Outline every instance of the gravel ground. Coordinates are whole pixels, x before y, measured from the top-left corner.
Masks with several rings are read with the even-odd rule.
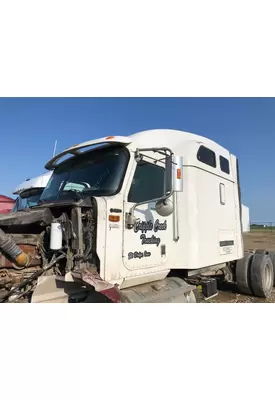
[[[237,293],[230,292],[224,291],[219,291],[218,295],[210,299],[206,300],[203,297],[200,293],[196,293],[197,302],[200,303],[275,303],[275,291],[274,289],[271,295],[268,299],[259,298],[251,296],[244,295]]]

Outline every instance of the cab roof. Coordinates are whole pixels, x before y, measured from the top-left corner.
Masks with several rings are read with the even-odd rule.
[[[45,166],[46,169],[53,170],[68,159],[76,156],[100,146],[116,144],[121,144],[127,146],[134,144],[135,148],[166,147],[170,148],[174,152],[180,151],[185,148],[187,143],[194,142],[200,143],[206,146],[210,146],[213,151],[218,151],[221,155],[228,156],[229,152],[217,143],[210,139],[196,134],[179,130],[165,129],[153,129],[139,132],[128,136],[109,136],[97,139],[74,145],[60,153],[50,160]]]
[[[34,188],[45,188],[52,174],[52,172],[46,172],[46,173],[30,179],[28,179],[23,182],[17,187],[13,193],[14,194],[19,194],[26,190],[28,190]]]

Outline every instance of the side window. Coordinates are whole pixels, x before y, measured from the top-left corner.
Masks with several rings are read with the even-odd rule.
[[[135,203],[149,201],[156,198],[162,197],[164,193],[164,168],[148,163],[144,161],[140,161],[137,165],[130,190],[128,196],[128,201]]]
[[[216,168],[216,157],[215,152],[204,146],[200,146],[200,147],[197,154],[197,159],[201,162],[210,166]]]
[[[225,158],[222,156],[220,156],[220,165],[221,171],[225,173],[230,174],[229,160]]]

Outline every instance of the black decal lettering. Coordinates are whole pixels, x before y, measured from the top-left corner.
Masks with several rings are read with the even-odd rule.
[[[149,221],[137,221],[134,226],[134,232],[137,233],[140,231],[143,233],[146,233],[148,231],[152,231],[153,229],[153,224],[151,220]]]
[[[162,231],[167,229],[167,222],[166,220],[162,223],[159,222],[159,220],[158,218],[155,222],[154,227],[154,232]]]
[[[133,251],[135,252],[129,252],[128,254],[128,258],[129,260],[134,259],[140,259],[144,257],[149,257],[151,256],[151,252],[146,251],[142,252],[138,251]]]
[[[154,244],[158,247],[160,243],[161,239],[156,237],[153,235],[150,237],[146,237],[146,235],[145,234],[141,234],[140,237],[141,243],[142,245],[149,244]]]
[[[134,251],[134,258],[138,258],[139,259],[143,258],[143,253],[141,252],[136,251],[135,253]]]
[[[133,228],[135,233],[141,232],[146,234],[149,231],[153,231],[155,232],[167,230],[167,221],[161,222],[160,222],[158,218],[154,223],[151,220],[147,221],[137,221],[134,226],[134,228]]]

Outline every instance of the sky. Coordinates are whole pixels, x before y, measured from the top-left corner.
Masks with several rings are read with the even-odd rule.
[[[57,153],[76,143],[110,135],[128,135],[143,130],[161,128],[178,129],[208,137],[225,147],[239,159],[242,196],[242,202],[250,208],[250,222],[275,222],[275,167],[275,98],[0,98],[0,134],[1,146],[0,169],[1,173],[0,186],[0,194],[11,195],[13,191],[22,181],[45,172],[44,165],[52,157],[55,140],[57,140]]]

